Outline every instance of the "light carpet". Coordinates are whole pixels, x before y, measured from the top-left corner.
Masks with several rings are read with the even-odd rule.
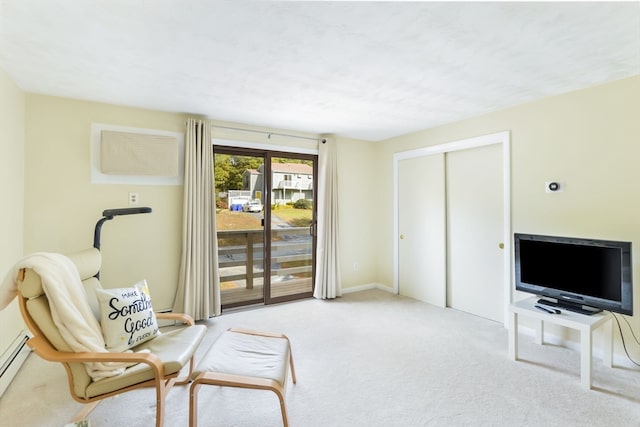
[[[348,294],[334,301],[308,300],[229,313],[205,322],[210,330],[198,354],[203,353],[219,333],[232,326],[286,333],[291,339],[298,381],[296,385],[288,383],[287,402],[291,427],[368,426],[640,426],[640,370],[617,365],[612,369],[604,367],[599,359],[594,359],[593,390],[587,391],[580,387],[579,352],[555,345],[536,345],[531,337],[521,336],[519,362],[511,361],[507,355],[507,332],[501,324],[451,309],[442,309],[412,299],[374,290]],[[0,401],[0,425],[62,427],[82,407],[68,395],[66,375],[61,365],[46,362],[32,353]],[[271,392],[222,388],[208,386],[200,388],[200,427],[226,426],[253,427],[282,425],[276,396]],[[88,416],[92,427],[115,426],[154,426],[154,391],[145,388],[105,400]],[[167,397],[166,427],[186,426],[188,421],[188,387],[177,387]]]

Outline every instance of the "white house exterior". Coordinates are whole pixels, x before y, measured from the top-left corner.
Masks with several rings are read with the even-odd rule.
[[[313,177],[313,168],[309,165],[305,164],[283,163],[272,163],[271,167],[272,177],[272,181],[271,203],[277,205],[281,205],[303,199],[313,200],[313,190],[314,186]],[[250,190],[254,198],[260,199],[264,204],[264,201],[261,196],[264,187],[263,180],[264,164],[256,170],[248,170],[243,173],[243,190]]]
[[[304,199],[313,200],[313,170],[311,166],[306,164],[280,163],[272,163],[272,202],[275,204],[284,204],[288,202],[294,202],[300,199]]]

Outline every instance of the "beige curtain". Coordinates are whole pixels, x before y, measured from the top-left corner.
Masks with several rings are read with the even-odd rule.
[[[320,299],[331,299],[341,296],[341,278],[339,264],[338,241],[338,193],[337,170],[337,150],[335,138],[326,138],[320,142],[318,159],[317,230],[316,271],[314,297]]]
[[[185,137],[185,153],[182,252],[178,284],[173,311],[190,314],[195,320],[206,319],[220,314],[220,287],[217,266],[218,262],[215,217],[213,154],[211,139],[211,123],[208,121],[188,119]]]

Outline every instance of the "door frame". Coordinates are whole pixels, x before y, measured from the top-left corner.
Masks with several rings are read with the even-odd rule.
[[[503,131],[497,133],[489,134],[406,151],[394,153],[393,158],[393,277],[393,290],[394,294],[399,294],[399,237],[400,233],[399,226],[399,162],[402,160],[469,149],[496,144],[502,144],[503,188],[503,215],[504,219],[503,236],[504,252],[503,257],[504,305],[503,309],[504,315],[504,324],[507,328],[508,306],[512,299],[511,273],[512,269],[511,261],[512,257],[511,232],[511,182],[510,149],[510,131]]]

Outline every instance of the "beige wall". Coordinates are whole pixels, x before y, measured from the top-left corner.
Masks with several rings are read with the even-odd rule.
[[[139,192],[141,206],[152,206],[153,212],[148,215],[117,217],[103,225],[101,250],[105,261],[100,277],[106,287],[126,286],[144,277],[150,284],[156,308],[163,309],[173,306],[181,252],[182,186],[90,184],[90,128],[92,123],[183,132],[186,116],[182,115],[30,94],[27,98],[25,252],[42,250],[68,252],[91,246],[93,241],[93,229],[103,210],[109,208],[128,207],[128,192]],[[344,287],[375,281],[375,254],[370,227],[364,219],[373,209],[371,198],[373,172],[366,162],[352,162],[347,160],[340,163],[340,185],[346,190],[341,196],[340,218],[344,223],[341,240],[345,280]],[[268,145],[295,146],[298,141],[274,136],[268,139],[265,134],[220,130],[214,133],[215,137],[233,139]],[[339,140],[339,158],[352,159],[357,156],[370,159],[375,149],[366,143],[350,140]],[[251,128],[245,125],[215,122],[220,125]],[[353,271],[353,262],[359,262],[359,271]],[[252,127],[257,130],[280,131]]]
[[[145,277],[149,282],[157,308],[168,308],[172,306],[179,265],[182,186],[107,185],[90,183],[90,131],[92,123],[99,123],[182,132],[186,118],[180,115],[37,95],[27,94],[25,184],[25,252],[48,251],[68,253],[92,246],[94,227],[105,209],[128,207],[128,192],[138,192],[141,206],[152,206],[152,214],[117,217],[105,223],[102,230],[102,250],[104,263],[100,276],[107,287],[127,286]]]
[[[376,184],[378,172],[375,167],[377,156],[375,143],[352,140],[338,139],[339,228],[340,236],[341,274],[343,282],[343,288],[366,285],[378,282],[377,271],[377,258],[376,254],[377,234],[380,228],[376,221],[377,212],[380,207],[380,200],[386,199],[380,193]]]
[[[0,281],[23,254],[24,167],[24,154],[25,96],[16,84],[0,68],[0,154],[0,210]],[[8,308],[0,312],[0,357],[7,348],[24,328],[15,299]]]
[[[393,153],[509,130],[511,134],[512,232],[551,234],[633,241],[633,268],[636,273],[634,292],[635,326],[640,325],[640,289],[637,278],[640,273],[640,146],[640,76],[545,99],[451,124],[387,140],[380,144],[377,163],[379,188],[389,202],[380,205],[378,220],[380,224],[377,244],[378,280],[389,287],[393,285],[392,268],[393,211],[391,202]],[[565,182],[565,192],[554,194],[544,193],[544,182],[554,180]]]

